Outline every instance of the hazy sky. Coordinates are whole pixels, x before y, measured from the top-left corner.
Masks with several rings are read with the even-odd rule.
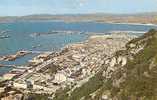
[[[101,12],[108,13],[127,13],[146,12],[152,12],[157,11],[157,0],[0,0],[0,16],[8,16],[6,15],[18,16],[32,14],[66,14],[87,13],[103,13]]]

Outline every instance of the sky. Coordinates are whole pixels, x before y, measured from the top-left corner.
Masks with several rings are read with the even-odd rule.
[[[19,16],[35,14],[71,14],[98,13],[130,13],[149,12],[157,12],[157,0],[0,0],[0,16]]]

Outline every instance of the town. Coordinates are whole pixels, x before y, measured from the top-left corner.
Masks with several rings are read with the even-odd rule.
[[[100,70],[101,70],[101,66],[106,63],[110,63],[111,67],[114,63],[114,61],[109,61],[115,52],[121,50],[125,49],[125,47],[126,43],[136,37],[135,35],[129,35],[126,33],[113,33],[115,34],[107,35],[96,35],[89,37],[89,39],[84,42],[74,44],[70,44],[66,46],[61,50],[57,52],[48,52],[42,53],[35,57],[31,60],[27,61],[30,63],[26,66],[17,66],[12,70],[8,73],[4,74],[0,79],[1,83],[4,83],[3,87],[0,87],[0,92],[4,98],[4,99],[1,100],[6,100],[6,98],[17,97],[22,97],[22,94],[32,93],[39,94],[47,94],[52,95],[52,99],[53,98],[56,91],[59,90],[63,90],[68,87],[72,90],[80,86],[86,82]],[[121,58],[123,59],[121,59],[124,65],[126,64],[126,59]],[[7,87],[12,88],[9,90],[5,88],[9,88]]]

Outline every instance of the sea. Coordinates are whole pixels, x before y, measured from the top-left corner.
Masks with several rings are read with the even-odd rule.
[[[54,52],[59,50],[68,44],[80,42],[87,40],[89,36],[93,35],[93,33],[97,34],[101,33],[106,34],[112,31],[137,31],[137,35],[139,35],[138,31],[139,32],[146,32],[151,29],[157,29],[157,26],[153,25],[142,25],[134,24],[136,25],[130,24],[119,24],[107,23],[87,22],[71,22],[69,23],[61,21],[15,21],[17,22],[4,23],[0,23],[0,36],[2,35],[8,36],[8,38],[0,38],[0,56],[14,54],[18,51],[23,50],[41,51],[43,52],[50,51],[54,51]],[[28,64],[28,60],[32,59],[33,57],[37,55],[38,54],[30,54],[13,61],[0,61],[0,64],[22,65]],[[0,75],[4,74],[12,69],[12,67],[6,67],[1,67],[0,70]],[[48,34],[46,33],[56,32],[54,31],[58,31],[61,33],[53,34]],[[36,33],[41,33],[41,35],[34,36],[34,34],[38,34]],[[71,33],[72,34],[67,34],[66,31],[70,31]]]

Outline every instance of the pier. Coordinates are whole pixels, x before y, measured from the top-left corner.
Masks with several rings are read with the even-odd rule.
[[[15,65],[7,65],[3,64],[5,65],[1,64],[0,63],[0,68],[3,67],[10,67],[17,68],[19,66]]]

